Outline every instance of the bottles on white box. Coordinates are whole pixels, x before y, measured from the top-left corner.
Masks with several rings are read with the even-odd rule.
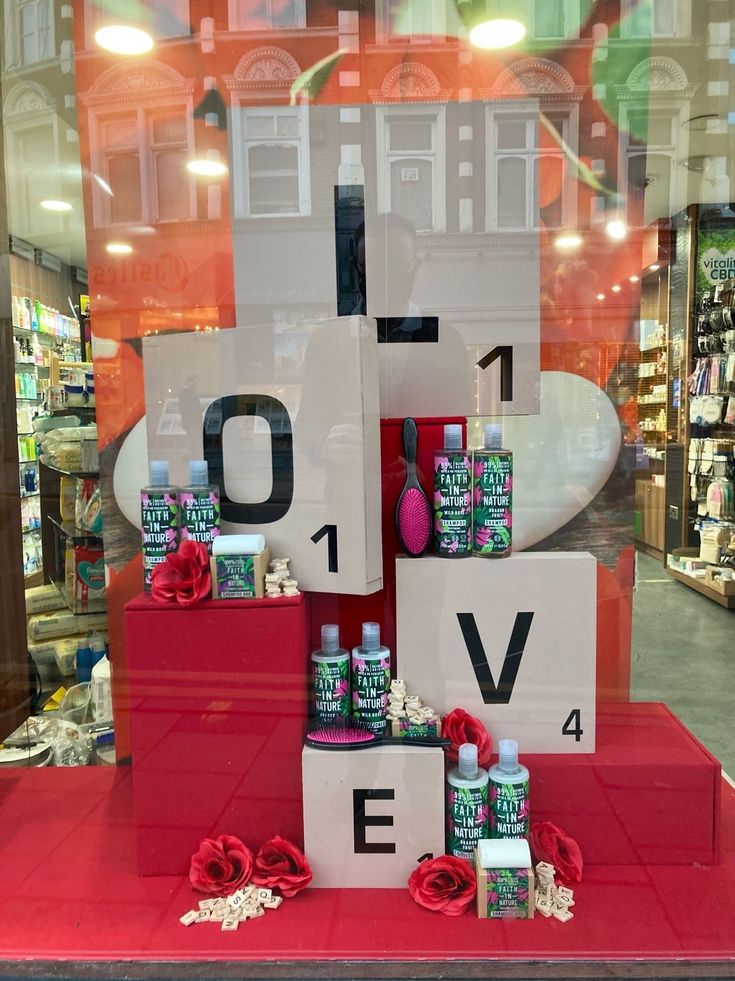
[[[484,435],[484,448],[474,451],[472,462],[472,555],[487,557],[508,557],[511,553],[512,525],[512,487],[513,457],[511,452],[502,448],[502,427],[497,424],[486,424]]]
[[[213,541],[220,533],[220,490],[218,486],[209,483],[207,462],[203,460],[192,460],[189,464],[189,484],[180,490],[180,540],[191,540],[204,543],[211,555]]]
[[[144,571],[144,589],[150,592],[152,572],[155,566],[165,560],[166,555],[177,550],[178,546],[180,513],[178,488],[169,484],[168,462],[164,461],[150,461],[150,485],[141,489],[142,546]]]
[[[385,729],[390,685],[390,649],[380,644],[380,624],[373,622],[364,622],[362,626],[362,644],[352,650],[352,710],[353,717],[362,721],[369,730],[377,734],[383,734]]]
[[[499,761],[489,769],[491,809],[490,810],[490,838],[524,838],[528,836],[530,827],[529,770],[518,761],[518,743],[511,739],[501,739],[498,744]]]
[[[458,748],[458,766],[448,772],[447,779],[447,854],[474,862],[474,851],[479,840],[488,837],[489,806],[488,789],[489,773],[478,765],[478,749],[475,744],[465,743]]]
[[[472,516],[470,459],[467,451],[462,445],[462,427],[457,424],[446,424],[444,428],[444,447],[434,453],[434,503],[435,551],[437,555],[452,558],[471,556],[471,526]]]
[[[348,720],[351,714],[350,671],[350,651],[340,647],[338,624],[326,624],[321,626],[321,648],[311,653],[313,708],[313,714],[318,722],[334,722],[340,719]]]

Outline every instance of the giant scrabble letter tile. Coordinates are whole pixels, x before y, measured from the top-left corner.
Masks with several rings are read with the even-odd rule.
[[[331,752],[305,747],[302,756],[302,771],[305,850],[314,873],[313,886],[325,888],[405,888],[410,873],[422,856],[444,854],[444,755],[441,749],[390,745],[351,752]]]
[[[472,558],[452,560],[435,557],[397,559],[397,674],[427,703],[443,714],[459,706],[484,722],[496,745],[500,737],[518,739],[521,753],[591,753],[595,748],[596,588],[596,562],[589,553],[520,553],[505,559]]]
[[[148,457],[169,460],[172,484],[186,483],[189,459],[207,458],[211,482],[221,486],[223,533],[263,532],[272,555],[291,557],[291,571],[304,589],[337,593],[369,594],[381,588],[380,468],[377,351],[374,322],[357,316],[292,327],[244,327],[212,332],[175,334],[144,339]]]

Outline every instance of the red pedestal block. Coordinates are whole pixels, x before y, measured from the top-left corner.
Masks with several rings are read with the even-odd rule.
[[[140,873],[144,875],[185,874],[201,838],[226,833],[237,835],[255,849],[275,833],[303,844],[301,774],[301,754],[308,711],[308,601],[303,595],[272,600],[208,601],[189,609],[157,605],[147,596],[139,596],[125,607],[135,816]]]
[[[598,704],[596,753],[575,755],[523,755],[523,761],[531,773],[531,821],[549,820],[558,825],[579,842],[585,865],[713,864],[719,861],[719,840],[721,765],[664,705],[656,703]]]

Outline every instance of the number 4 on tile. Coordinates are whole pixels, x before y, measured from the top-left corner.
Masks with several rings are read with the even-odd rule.
[[[581,727],[581,713],[580,709],[573,709],[570,713],[563,725],[561,730],[563,735],[573,735],[576,743],[580,741],[584,731]]]

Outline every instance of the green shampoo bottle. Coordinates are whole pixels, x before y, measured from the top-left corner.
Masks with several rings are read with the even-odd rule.
[[[490,838],[527,838],[530,830],[529,770],[518,761],[518,743],[511,739],[503,739],[499,741],[499,762],[489,769],[490,805]]]
[[[512,452],[502,448],[502,426],[488,423],[485,427],[484,448],[473,451],[472,470],[472,554],[476,556],[501,558],[511,555],[512,527],[512,505],[513,459]]]

